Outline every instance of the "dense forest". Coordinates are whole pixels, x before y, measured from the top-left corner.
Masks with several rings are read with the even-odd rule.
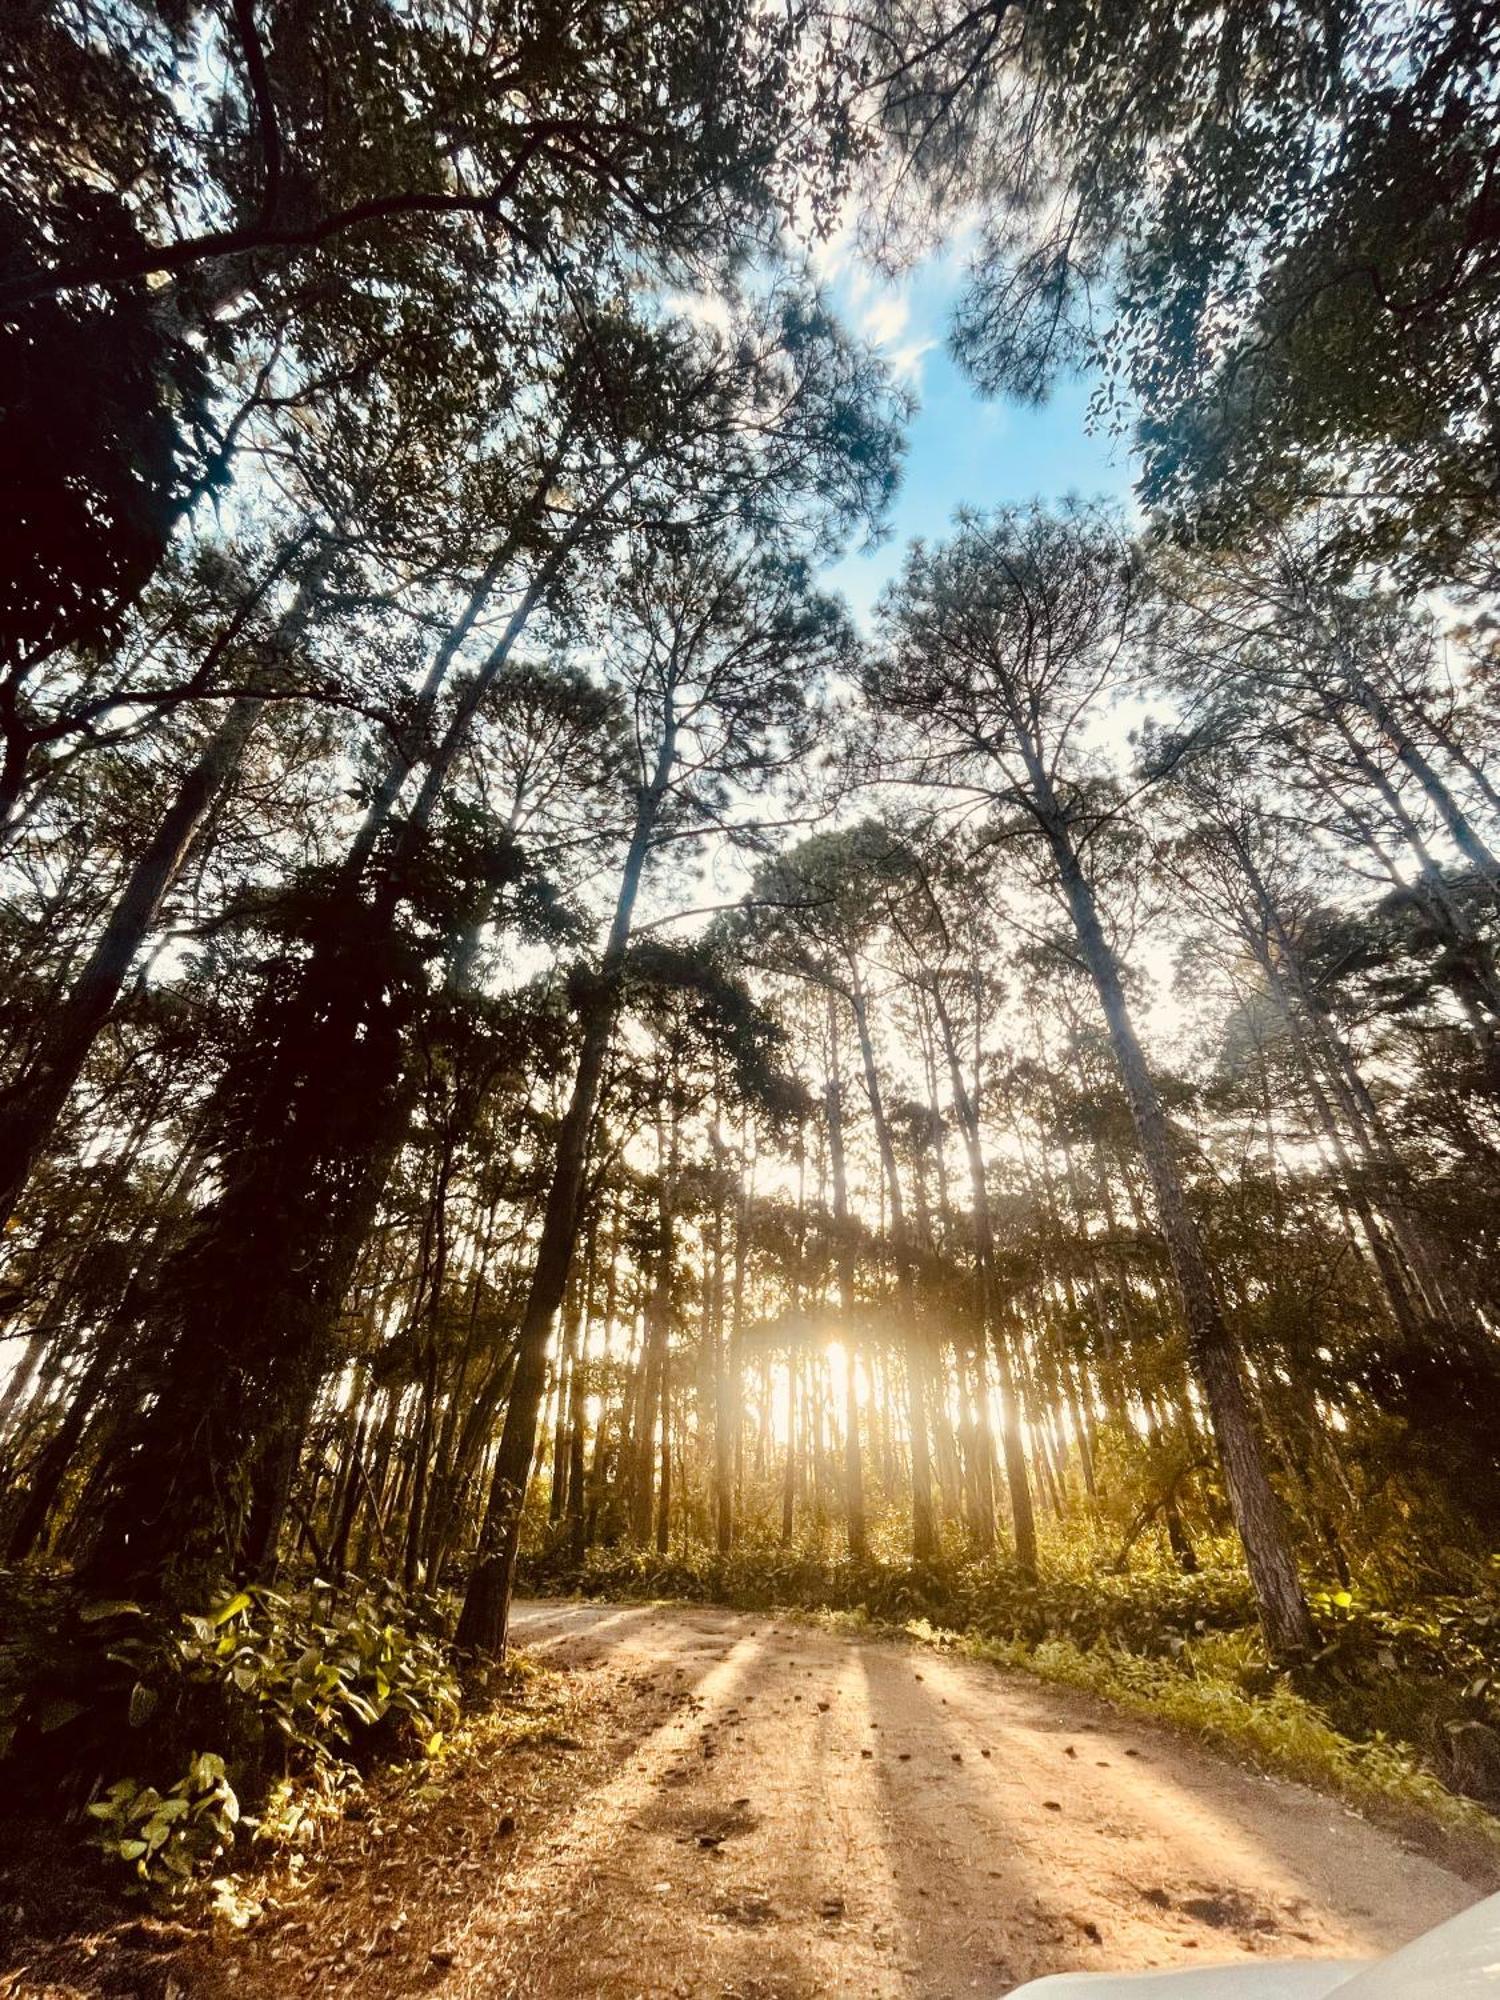
[[[1500,1502],[1500,499],[1497,9],[1357,0],[1166,4],[595,0],[408,8],[383,0],[41,0],[14,10],[3,72],[0,436],[7,504],[0,587],[0,1048],[0,1575],[11,1612],[0,1694],[12,1762],[77,1798],[187,1762],[199,1861],[226,1783],[203,1703],[271,1699],[297,1755],[318,1756],[316,1710],[441,1709],[451,1666],[503,1656],[515,1582],[714,1595],[772,1578],[808,1602],[1168,1650],[1182,1631],[1259,1629],[1240,1664],[1310,1691],[1336,1654],[1345,1698],[1373,1656],[1437,1689],[1439,1725],[1368,1711],[1448,1781],[1500,1800],[1491,1678]],[[825,582],[842,550],[879,534],[900,477],[909,392],[819,276],[835,241],[887,271],[955,243],[968,261],[952,351],[984,392],[1032,400],[1082,374],[1137,471],[1136,507],[1044,501],[935,519],[862,624]],[[374,1619],[380,1694],[342,1665],[313,1694],[287,1662],[364,1643]],[[108,1830],[146,1873],[126,1786]]]

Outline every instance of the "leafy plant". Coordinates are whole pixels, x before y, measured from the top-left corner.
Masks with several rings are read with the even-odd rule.
[[[233,1843],[240,1818],[239,1800],[227,1779],[223,1758],[210,1752],[194,1755],[184,1776],[165,1794],[132,1778],[121,1778],[86,1810],[99,1822],[98,1843],[102,1852],[130,1866],[141,1883],[172,1896],[183,1892],[200,1869],[213,1864]]]
[[[381,1586],[315,1583],[291,1593],[224,1586],[203,1612],[184,1616],[115,1599],[85,1604],[65,1637],[36,1637],[11,1689],[0,1688],[0,1730],[25,1739],[30,1761],[50,1773],[52,1787],[98,1792],[88,1805],[101,1848],[149,1886],[172,1889],[220,1859],[269,1798],[287,1818],[286,1787],[332,1796],[354,1778],[354,1768],[391,1755],[438,1755],[459,1707],[459,1685],[426,1609]]]
[[[458,1688],[439,1639],[409,1622],[395,1594],[362,1587],[342,1599],[332,1586],[317,1582],[293,1598],[255,1587],[227,1593],[207,1614],[187,1617],[176,1647],[186,1674],[219,1682],[253,1704],[287,1745],[294,1762],[313,1765],[333,1754],[333,1746],[362,1747],[364,1733],[389,1725],[387,1735],[396,1735],[404,1723],[425,1748],[458,1711]]]

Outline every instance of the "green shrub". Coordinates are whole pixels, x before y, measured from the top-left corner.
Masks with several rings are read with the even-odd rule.
[[[9,1667],[0,1702],[18,1781],[51,1800],[72,1793],[99,1824],[98,1845],[153,1887],[171,1886],[216,1860],[256,1818],[239,1805],[257,1806],[278,1778],[315,1779],[326,1790],[377,1757],[435,1751],[459,1708],[459,1688],[446,1648],[425,1611],[386,1588],[315,1583],[291,1593],[225,1587],[203,1612],[185,1615],[115,1600],[71,1605],[60,1588],[52,1628]]]
[[[184,1673],[231,1689],[262,1712],[298,1764],[310,1766],[334,1754],[334,1745],[361,1750],[374,1730],[398,1740],[403,1732],[425,1743],[458,1712],[458,1687],[441,1639],[408,1622],[405,1608],[393,1594],[362,1587],[342,1598],[329,1586],[316,1583],[293,1598],[254,1587],[227,1594],[205,1616],[187,1616],[174,1640]]]
[[[96,1842],[103,1853],[130,1866],[141,1883],[170,1895],[183,1892],[199,1870],[212,1866],[233,1843],[240,1817],[238,1800],[226,1777],[223,1760],[206,1752],[193,1758],[184,1777],[165,1795],[128,1777],[117,1781],[87,1810],[100,1824]]]

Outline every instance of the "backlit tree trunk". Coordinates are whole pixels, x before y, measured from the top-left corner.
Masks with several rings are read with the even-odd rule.
[[[1131,1112],[1187,1326],[1189,1356],[1208,1409],[1235,1523],[1245,1552],[1268,1647],[1274,1659],[1297,1659],[1309,1653],[1316,1642],[1281,1506],[1270,1482],[1237,1347],[1222,1313],[1177,1168],[1172,1135],[1132,1023],[1117,962],[1102,928],[1091,887],[1081,866],[1039,755],[1028,743],[1026,755],[1033,791],[1082,954],[1097,991]]]
[[[535,1447],[537,1422],[545,1384],[547,1348],[568,1275],[577,1229],[577,1212],[588,1142],[618,1005],[617,989],[645,865],[675,755],[675,735],[669,726],[660,751],[652,783],[642,790],[619,888],[610,935],[587,1006],[582,1044],[569,1102],[560,1130],[535,1264],[518,1335],[516,1367],[479,1542],[457,1628],[459,1645],[503,1657],[519,1541],[520,1523]]]
[[[839,1041],[838,999],[831,989],[827,993],[828,1072],[825,1089],[825,1111],[829,1144],[833,1220],[836,1234],[835,1258],[838,1280],[845,1360],[844,1461],[844,1489],[847,1546],[851,1556],[863,1558],[867,1549],[857,1372],[859,1347],[856,1337],[855,1313],[857,1300],[845,1157]]]
[[[873,1123],[889,1202],[891,1241],[908,1373],[913,1519],[913,1551],[918,1560],[929,1560],[939,1552],[932,1500],[932,1472],[927,1389],[929,1373],[918,1317],[910,1240],[896,1154],[884,1110],[869,1023],[867,999],[856,966],[853,970],[851,999]]]

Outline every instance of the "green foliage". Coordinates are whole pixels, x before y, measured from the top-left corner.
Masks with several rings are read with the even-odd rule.
[[[1084,0],[1009,15],[932,0],[908,60],[892,67],[886,121],[914,167],[908,192],[980,212],[977,246],[952,332],[958,355],[984,389],[1038,400],[1060,376],[1097,369],[1096,413],[1135,422],[1144,496],[1195,538],[1231,534],[1260,511],[1294,512],[1313,494],[1338,494],[1328,532],[1343,559],[1393,562],[1423,584],[1461,575],[1492,589],[1495,565],[1493,442],[1482,413],[1489,390],[1472,357],[1493,350],[1499,293],[1493,261],[1477,252],[1491,204],[1496,145],[1492,17],[1450,0],[1410,9],[1367,0],[1351,5],[1103,6]]]
[[[1371,1673],[1461,1677],[1465,1696],[1476,1703],[1494,1697],[1500,1686],[1500,1565],[1492,1563],[1488,1589],[1465,1596],[1441,1596],[1398,1608],[1382,1606],[1351,1590],[1317,1593],[1311,1603],[1326,1640],[1318,1662],[1325,1671],[1349,1679],[1367,1679]]]
[[[171,1644],[184,1675],[226,1687],[252,1703],[286,1744],[292,1761],[314,1767],[334,1754],[334,1744],[356,1749],[367,1733],[385,1727],[386,1734],[428,1739],[458,1712],[458,1688],[438,1638],[401,1622],[402,1608],[396,1595],[364,1586],[341,1598],[330,1586],[316,1583],[291,1598],[254,1587],[228,1594],[208,1615],[189,1615]]]
[[[1057,1637],[1086,1648],[1108,1642],[1148,1656],[1172,1656],[1204,1633],[1242,1629],[1254,1623],[1254,1602],[1244,1573],[1225,1567],[1188,1576],[1174,1570],[1029,1577],[1003,1557],[881,1561],[745,1544],[724,1561],[707,1552],[666,1557],[622,1547],[591,1552],[581,1570],[551,1569],[544,1560],[529,1565],[526,1579],[534,1589],[564,1584],[592,1597],[653,1596],[727,1602],[744,1608],[861,1609],[878,1622],[903,1624],[915,1618],[1032,1646]]]
[[[183,1778],[165,1794],[127,1777],[116,1782],[87,1810],[99,1822],[98,1845],[103,1853],[130,1866],[141,1883],[170,1895],[182,1893],[200,1870],[213,1864],[233,1843],[240,1816],[238,1799],[227,1779],[222,1758],[202,1752],[193,1757]]]
[[[205,1612],[182,1615],[113,1599],[84,1604],[50,1652],[39,1637],[13,1666],[14,1688],[0,1699],[19,1769],[57,1791],[87,1787],[102,1849],[153,1888],[181,1886],[232,1847],[238,1827],[257,1828],[256,1806],[279,1794],[284,1817],[286,1780],[331,1791],[377,1758],[437,1752],[459,1711],[459,1688],[443,1642],[423,1619],[423,1610],[387,1587],[355,1584],[345,1590],[317,1581],[295,1592],[224,1588]]]

